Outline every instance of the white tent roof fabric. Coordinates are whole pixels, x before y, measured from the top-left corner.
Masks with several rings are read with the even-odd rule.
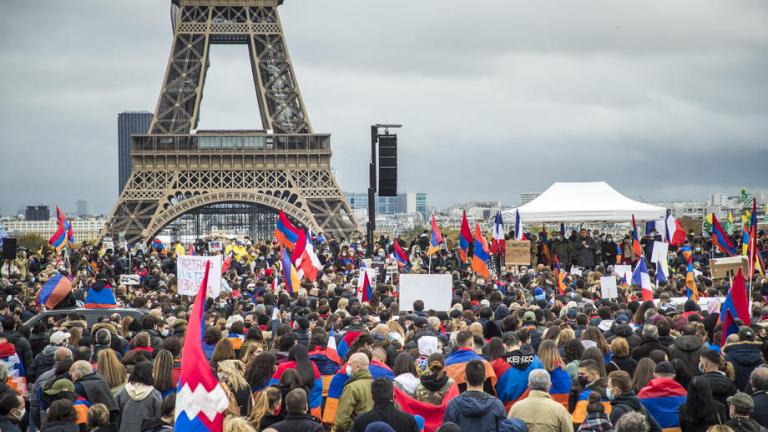
[[[576,182],[572,183],[555,183],[537,198],[530,202],[517,208],[523,224],[550,222],[626,222],[631,221],[633,213],[637,220],[656,220],[663,219],[666,214],[666,209],[633,200],[623,195],[604,182]],[[505,212],[505,220],[514,220],[515,214],[515,209]]]

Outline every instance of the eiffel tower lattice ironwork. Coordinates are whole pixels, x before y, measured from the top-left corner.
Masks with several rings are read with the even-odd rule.
[[[281,208],[292,218],[315,231],[345,239],[359,232],[359,227],[330,169],[331,152],[330,135],[313,133],[287,49],[277,8],[283,0],[174,0],[173,12],[174,40],[154,118],[147,135],[133,135],[131,149],[132,173],[107,223],[106,231],[113,235],[124,231],[129,242],[149,241],[173,221],[186,214],[204,207],[224,203],[245,203],[276,211]],[[209,47],[215,43],[248,45],[263,131],[196,131],[208,64]]]

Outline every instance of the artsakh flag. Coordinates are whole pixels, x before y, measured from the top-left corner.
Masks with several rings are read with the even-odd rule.
[[[440,251],[440,246],[444,241],[440,230],[436,222],[435,216],[433,213],[431,222],[432,226],[432,231],[431,235],[430,246],[427,252],[427,255],[431,255],[436,252]]]
[[[723,253],[729,256],[735,256],[735,249],[730,240],[727,234],[718,221],[716,215],[712,212],[712,240],[713,246],[715,246]]]
[[[638,259],[644,255],[642,248],[639,242],[639,236],[638,232],[635,217],[633,213],[632,218],[632,249],[634,253],[638,258]]]
[[[418,401],[401,390],[396,385],[394,388],[394,399],[396,404],[398,404],[401,410],[412,415],[420,415],[424,420],[424,432],[435,432],[443,423],[443,417],[448,404],[452,400],[459,395],[459,387],[454,383],[448,390],[444,396],[441,405],[433,405],[429,403]]]
[[[27,393],[27,385],[25,369],[17,353],[14,345],[8,341],[4,343],[0,343],[0,365],[4,366],[7,373],[7,380],[6,384],[12,389],[16,391],[21,397],[26,397]]]
[[[536,355],[532,351],[526,354],[518,350],[498,358],[491,363],[491,365],[498,379],[496,386],[497,397],[504,403],[506,411],[510,409],[514,403],[527,397],[529,392],[528,383],[528,377],[531,371],[535,369],[542,369],[543,365]]]
[[[183,360],[176,399],[175,420],[175,426],[178,430],[198,432],[223,432],[224,414],[229,405],[228,395],[221,387],[202,350],[202,342],[204,331],[204,308],[207,295],[207,285],[211,263],[206,261],[204,276],[193,306],[185,334],[182,355]]]
[[[340,367],[339,372],[334,375],[331,381],[325,406],[323,412],[322,423],[330,425],[334,425],[340,399],[349,377],[346,373],[346,363]],[[386,365],[376,360],[371,360],[369,366],[369,370],[374,380],[380,377],[388,378],[394,380],[395,376],[391,369]]]
[[[459,244],[460,250],[459,252],[461,261],[465,264],[469,262],[468,259],[469,247],[473,240],[471,231],[466,214],[466,210],[463,213],[460,232],[459,237]]]
[[[474,272],[486,278],[490,278],[490,272],[488,266],[489,254],[487,242],[483,236],[478,223],[476,225],[474,245],[474,250],[471,267]]]
[[[721,347],[725,346],[725,342],[728,336],[738,332],[739,325],[736,321],[737,319],[742,321],[743,325],[748,326],[752,323],[749,308],[749,304],[745,282],[741,269],[739,269],[737,275],[733,280],[730,288],[722,306],[719,319],[723,324]]]

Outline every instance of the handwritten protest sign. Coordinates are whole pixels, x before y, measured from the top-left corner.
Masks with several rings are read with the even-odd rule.
[[[131,286],[140,284],[140,276],[136,274],[122,274],[124,275],[120,275],[119,283],[122,285],[131,285]]]
[[[509,266],[514,265],[531,265],[530,245],[530,241],[506,240],[506,244],[505,265]]]
[[[197,294],[203,279],[205,272],[205,263],[211,261],[211,267],[208,279],[208,293],[209,297],[218,297],[221,290],[221,280],[222,258],[220,254],[215,256],[179,256],[177,262],[178,293],[182,295],[188,295],[193,296]]]

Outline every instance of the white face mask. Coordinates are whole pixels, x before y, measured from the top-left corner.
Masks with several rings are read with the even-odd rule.
[[[22,406],[18,412],[17,417],[16,415],[17,421],[21,421],[24,417],[26,413],[26,410],[24,406]]]
[[[353,373],[351,365],[347,365],[346,368],[346,374],[349,376],[351,376]]]

